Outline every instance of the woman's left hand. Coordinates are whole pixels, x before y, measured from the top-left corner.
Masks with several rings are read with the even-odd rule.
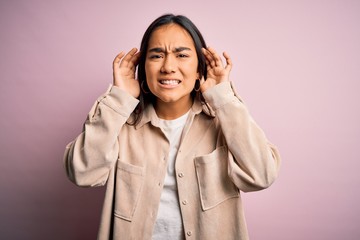
[[[226,66],[224,66],[224,65],[221,58],[214,49],[209,47],[208,49],[203,48],[203,53],[205,57],[207,66],[207,79],[201,79],[201,84],[200,88],[201,92],[205,92],[208,89],[220,83],[225,81],[229,81],[229,77],[232,66],[232,62],[230,56],[225,52],[224,51],[223,55],[226,61]]]

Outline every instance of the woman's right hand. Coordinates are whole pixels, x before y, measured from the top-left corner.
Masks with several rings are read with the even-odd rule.
[[[136,68],[139,62],[140,52],[138,52],[137,48],[132,48],[125,56],[125,52],[120,52],[115,58],[113,62],[113,85],[116,86],[132,95],[133,97],[138,98],[140,94],[140,88],[139,81],[135,77]]]

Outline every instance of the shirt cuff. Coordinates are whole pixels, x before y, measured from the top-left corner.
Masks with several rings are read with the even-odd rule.
[[[219,109],[220,108],[224,105],[232,101],[236,100],[241,101],[236,95],[233,89],[231,82],[227,81],[218,84],[202,93],[203,96],[207,103],[215,110]]]
[[[101,97],[98,101],[104,104],[112,109],[116,112],[120,114],[125,117],[129,117],[136,107],[139,102],[139,100],[135,98],[131,95],[125,91],[115,86],[111,85],[110,85],[106,94]]]

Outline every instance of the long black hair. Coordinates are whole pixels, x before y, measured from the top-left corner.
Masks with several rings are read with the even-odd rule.
[[[190,35],[193,40],[195,47],[197,55],[198,61],[198,71],[200,78],[203,77],[206,79],[207,72],[206,69],[206,61],[204,56],[202,52],[202,48],[206,48],[206,44],[204,39],[202,35],[198,29],[192,21],[188,18],[182,15],[166,14],[159,17],[152,22],[147,29],[144,34],[141,42],[140,49],[140,57],[138,67],[138,78],[140,86],[147,87],[146,79],[145,64],[149,41],[152,34],[156,29],[162,26],[169,24],[177,24],[186,30]],[[137,124],[140,120],[142,116],[143,111],[147,105],[151,103],[154,104],[156,100],[156,98],[150,91],[146,92],[141,87],[139,98],[140,102],[134,112],[134,120],[132,124]],[[190,93],[193,98],[197,95],[197,92],[194,90]]]

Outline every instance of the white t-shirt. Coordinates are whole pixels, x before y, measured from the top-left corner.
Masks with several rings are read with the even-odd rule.
[[[182,132],[189,114],[189,112],[184,115],[174,120],[166,120],[160,119],[160,125],[170,143],[169,156],[168,160],[167,173],[164,181],[164,185],[162,193],[156,222],[153,233],[152,240],[180,240],[184,239],[183,226],[178,197],[175,170],[175,161],[179,146]]]

